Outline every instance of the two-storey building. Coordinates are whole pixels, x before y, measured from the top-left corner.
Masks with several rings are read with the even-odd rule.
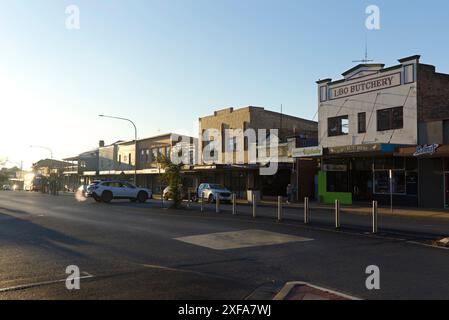
[[[288,154],[288,139],[298,137],[311,141],[312,144],[316,144],[318,127],[316,122],[276,112],[270,111],[260,107],[249,106],[237,109],[231,108],[215,111],[214,114],[199,119],[199,153],[200,165],[195,168],[199,182],[206,182],[222,184],[241,197],[246,197],[247,190],[255,190],[260,191],[262,197],[275,197],[286,194],[286,188],[288,184],[297,185],[296,177],[293,173],[294,161]],[[270,146],[276,140],[275,158]],[[266,169],[267,173],[261,173],[261,168]],[[273,173],[268,167],[273,166]]]
[[[440,207],[444,205],[444,172],[447,168],[444,153],[438,154],[438,150],[446,150],[440,145],[449,141],[449,75],[437,73],[435,67],[420,63],[420,56],[412,56],[400,60],[398,65],[386,68],[384,64],[361,64],[343,73],[343,79],[336,81],[328,79],[318,81],[319,144],[323,149],[319,186],[320,200],[330,203],[337,199],[347,203],[358,201],[377,200],[384,203],[389,203],[392,197],[395,204],[430,206]]]

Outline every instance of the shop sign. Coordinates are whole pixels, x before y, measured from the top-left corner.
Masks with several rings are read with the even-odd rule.
[[[381,90],[394,87],[401,85],[401,73],[394,74],[362,81],[345,85],[340,86],[330,89],[331,100],[336,99],[344,98],[350,96]]]
[[[328,149],[328,153],[331,154],[344,154],[353,153],[374,152],[378,152],[382,151],[382,144],[364,144],[362,145],[353,145],[337,147],[329,147]]]
[[[432,155],[437,152],[438,148],[439,148],[439,144],[430,144],[432,145],[427,145],[419,146],[416,148],[416,152],[413,154],[415,157],[425,155]]]
[[[323,171],[332,172],[346,172],[347,170],[347,165],[341,164],[323,164],[322,169]]]
[[[321,147],[307,147],[303,148],[298,148],[292,149],[291,156],[294,158],[313,157],[319,157],[323,155],[323,148]]]

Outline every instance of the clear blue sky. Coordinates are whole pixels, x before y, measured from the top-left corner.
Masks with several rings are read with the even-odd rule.
[[[101,113],[129,117],[137,122],[140,138],[166,132],[175,132],[197,135],[198,117],[211,114],[214,110],[230,106],[258,105],[277,111],[283,103],[285,113],[312,119],[317,109],[315,81],[320,78],[339,78],[342,72],[353,66],[352,60],[363,58],[365,35],[369,37],[370,57],[388,65],[395,64],[398,58],[421,53],[423,62],[435,64],[440,71],[449,73],[448,1],[412,1],[408,0],[382,1],[332,1],[198,0],[129,0],[72,0],[12,1],[0,0],[0,99],[2,136],[0,142],[0,157],[8,157],[14,161],[25,160],[27,164],[47,156],[46,151],[29,149],[32,144],[50,146],[58,159],[95,147],[100,138],[110,142],[120,139],[133,139],[133,130],[128,124],[96,117]],[[368,31],[365,27],[365,8],[372,3],[381,8],[381,31]],[[81,15],[81,30],[70,31],[65,28],[65,7],[70,4],[79,5]]]

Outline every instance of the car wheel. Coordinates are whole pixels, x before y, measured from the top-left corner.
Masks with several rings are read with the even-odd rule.
[[[210,194],[208,198],[208,202],[211,203],[215,202],[214,201],[214,198],[213,194]]]
[[[95,201],[97,202],[101,202],[101,198],[96,194],[93,194],[92,196]]]
[[[137,200],[141,203],[143,203],[147,201],[148,199],[148,194],[145,192],[139,192],[137,196]]]
[[[109,191],[104,191],[101,198],[103,202],[108,203],[110,203],[111,202],[113,198],[113,194]]]

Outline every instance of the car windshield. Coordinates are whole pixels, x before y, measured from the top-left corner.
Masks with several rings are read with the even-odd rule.
[[[225,189],[224,187],[218,184],[209,184],[210,188],[213,189]]]

